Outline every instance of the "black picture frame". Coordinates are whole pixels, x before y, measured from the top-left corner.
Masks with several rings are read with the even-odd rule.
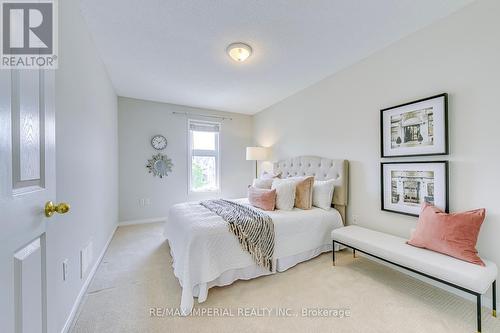
[[[380,110],[380,148],[381,158],[404,157],[434,156],[440,156],[449,154],[449,139],[448,116],[448,95],[447,92],[432,96],[390,107]],[[419,154],[421,153],[409,154],[396,154],[388,155],[385,148],[384,140],[386,136],[384,132],[384,113],[388,111],[427,101],[434,99],[440,98],[444,96],[444,103],[443,107],[444,117],[444,127],[443,132],[444,138],[441,139],[444,141],[444,150],[440,152],[434,153],[427,153]]]
[[[445,207],[443,208],[446,213],[449,213],[449,162],[445,160],[438,161],[408,161],[386,162],[380,162],[380,174],[381,196],[381,210],[384,211],[410,216],[418,217],[420,215],[386,208],[385,197],[385,190],[384,165],[412,164],[444,164],[444,190],[445,192],[444,197]]]

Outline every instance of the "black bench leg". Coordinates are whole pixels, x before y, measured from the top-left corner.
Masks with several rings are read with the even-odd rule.
[[[335,266],[335,242],[333,239],[332,244],[332,252],[333,266]]]
[[[496,303],[497,305],[496,298],[496,279],[493,283],[492,288],[492,302],[493,300],[492,309],[492,315],[493,317],[497,317],[496,310]]]
[[[481,331],[481,296],[479,293],[477,296],[477,332],[480,333]]]
[[[356,258],[356,249],[353,249],[353,258]]]

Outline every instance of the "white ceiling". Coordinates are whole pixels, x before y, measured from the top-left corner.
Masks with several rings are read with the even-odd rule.
[[[81,0],[82,11],[118,95],[122,96],[241,113],[253,114],[354,63],[382,48],[472,2],[471,0],[233,0]],[[236,63],[227,56],[225,49],[230,43],[242,41],[251,45],[255,54],[244,63]]]

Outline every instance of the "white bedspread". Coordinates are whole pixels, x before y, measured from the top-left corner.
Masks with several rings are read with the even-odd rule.
[[[190,202],[175,205],[170,209],[168,219],[165,225],[164,235],[168,240],[173,260],[174,275],[179,279],[182,288],[181,311],[186,314],[190,313],[194,304],[193,296],[200,296],[197,301],[202,302],[206,299],[206,291],[208,283],[217,279],[226,272],[243,268],[252,270],[250,278],[271,273],[256,265],[253,261],[249,253],[243,250],[234,235],[228,231],[227,223],[219,216],[202,206],[197,202]],[[340,214],[334,209],[327,211],[317,208],[310,210],[293,209],[292,211],[284,211],[278,210],[266,213],[273,219],[275,230],[275,247],[274,258],[277,260],[301,254],[319,249],[325,249],[325,245],[332,244],[330,235],[332,230],[343,226]],[[237,199],[236,202],[247,204],[247,199]],[[200,293],[200,287],[206,290]]]

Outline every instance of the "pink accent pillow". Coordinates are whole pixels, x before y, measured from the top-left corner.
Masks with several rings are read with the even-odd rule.
[[[251,205],[266,211],[272,211],[275,209],[276,199],[276,189],[261,189],[252,186],[248,188],[248,199]]]
[[[478,209],[465,212],[448,214],[431,205],[424,203],[422,209],[416,229],[411,238],[406,244],[438,252],[469,262],[479,265],[486,266],[480,258],[476,249],[477,240],[481,226],[485,218],[486,209]]]

